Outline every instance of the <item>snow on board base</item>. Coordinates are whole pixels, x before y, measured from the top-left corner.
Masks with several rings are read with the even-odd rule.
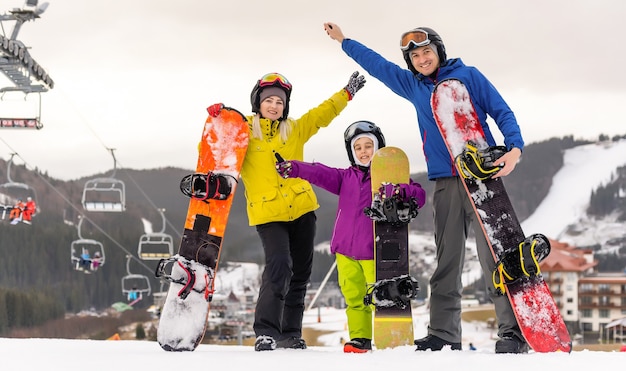
[[[537,352],[551,352],[558,351],[571,352],[572,346],[569,333],[548,286],[539,274],[533,278],[524,277],[506,285],[506,290],[522,333],[530,346]],[[514,250],[525,237],[501,178],[482,180],[465,179],[463,183],[467,193],[472,201],[479,222],[496,262],[508,252]],[[467,89],[461,81],[454,79],[447,79],[438,83],[430,99],[433,113],[452,159],[463,152],[469,141],[482,150],[489,146]]]
[[[208,279],[200,279],[204,277],[210,277],[211,275],[205,266],[194,261],[189,261],[179,255],[175,255],[176,261],[172,266],[171,278],[182,283],[171,282],[161,314],[157,336],[157,341],[164,350],[171,351],[193,351],[200,343],[204,335],[208,317],[209,307],[206,293],[208,289],[207,285]],[[196,278],[193,288],[184,299],[179,295],[184,289],[189,278],[187,270],[194,272]],[[190,265],[188,270],[182,267],[186,264]]]

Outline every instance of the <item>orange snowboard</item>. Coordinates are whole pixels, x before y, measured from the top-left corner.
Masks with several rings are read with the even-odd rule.
[[[157,334],[157,342],[165,351],[193,351],[202,341],[208,322],[209,308],[214,289],[215,276],[218,266],[222,243],[237,182],[233,182],[230,195],[224,200],[211,199],[201,200],[192,198],[190,201],[183,235],[178,254],[171,258],[161,260],[156,273],[157,277],[163,277],[171,282],[164,305],[162,309]],[[246,118],[237,110],[225,107],[217,117],[208,117],[204,126],[200,143],[198,147],[199,155],[195,172],[203,174],[211,172],[229,175],[238,180],[248,144],[248,126]],[[165,267],[168,263],[172,265],[170,274],[165,273]]]

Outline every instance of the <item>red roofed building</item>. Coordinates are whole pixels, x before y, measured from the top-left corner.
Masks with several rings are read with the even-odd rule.
[[[541,273],[548,284],[572,335],[581,332],[597,332],[601,335],[604,327],[613,320],[626,316],[626,273],[597,273],[596,268],[598,262],[594,260],[593,251],[588,249],[580,249],[562,242],[551,240],[551,251],[548,257],[540,263]]]

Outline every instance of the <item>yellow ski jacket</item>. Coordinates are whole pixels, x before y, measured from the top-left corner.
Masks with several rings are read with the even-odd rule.
[[[247,116],[250,133],[249,144],[241,171],[241,176],[245,189],[249,225],[253,226],[270,222],[285,222],[292,221],[309,212],[315,210],[319,207],[316,196],[310,183],[304,180],[296,178],[283,179],[277,172],[275,166],[276,160],[275,153],[279,153],[285,160],[303,160],[304,144],[322,127],[327,127],[331,122],[347,105],[349,98],[348,93],[343,89],[296,120],[288,118],[291,132],[286,141],[282,141],[278,127],[279,121],[260,118],[263,139],[255,138],[252,133],[252,124],[254,116]]]

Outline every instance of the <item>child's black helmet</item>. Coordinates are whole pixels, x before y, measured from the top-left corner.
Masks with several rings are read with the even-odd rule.
[[[353,155],[352,142],[353,139],[360,134],[371,134],[375,136],[378,142],[378,149],[385,147],[385,139],[380,128],[373,123],[369,121],[362,121],[353,122],[345,131],[344,134],[344,138],[346,149],[351,164],[353,167],[356,163]]]
[[[419,27],[406,32],[401,37],[401,47],[403,55],[409,69],[416,74],[418,73],[413,66],[410,59],[409,52],[414,49],[421,46],[432,44],[436,47],[441,66],[446,62],[447,56],[444,43],[442,39],[438,33],[429,27]],[[426,41],[416,42],[412,40],[412,35],[420,35],[425,34]]]

